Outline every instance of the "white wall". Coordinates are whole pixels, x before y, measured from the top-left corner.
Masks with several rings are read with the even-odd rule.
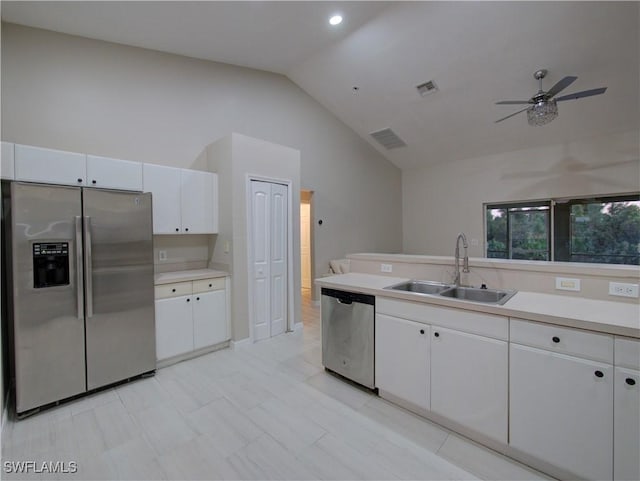
[[[220,203],[228,208],[220,212],[218,241],[216,243],[212,259],[214,267],[223,266],[231,273],[232,291],[232,309],[233,315],[232,338],[237,341],[248,337],[250,333],[249,320],[249,307],[252,302],[249,296],[249,285],[248,226],[247,183],[249,175],[290,182],[291,186],[292,216],[293,229],[292,233],[292,260],[289,296],[293,303],[294,322],[301,322],[300,263],[300,151],[235,133],[209,145],[205,152],[211,169],[218,172],[220,190],[219,195]]]
[[[469,256],[484,257],[483,203],[487,203],[636,192],[640,191],[640,138],[638,130],[560,145],[548,146],[438,164],[425,168],[404,170],[402,174],[403,190],[403,247],[405,253],[453,256],[457,232],[465,232],[469,239],[478,239],[478,246],[470,245]]]
[[[237,132],[293,148],[301,152],[301,189],[313,190],[316,220],[323,219],[323,225],[315,228],[315,273],[327,272],[329,259],[344,257],[348,252],[369,251],[399,252],[401,248],[401,172],[323,107],[284,76],[270,73],[87,39],[9,24],[2,24],[2,140],[180,167],[207,168],[198,157],[206,145],[232,132]]]

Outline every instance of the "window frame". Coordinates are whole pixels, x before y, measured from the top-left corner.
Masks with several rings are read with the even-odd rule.
[[[571,260],[571,207],[575,205],[583,205],[597,203],[632,202],[640,202],[640,192],[632,192],[628,193],[604,194],[585,196],[575,196],[562,198],[536,199],[529,201],[483,202],[483,225],[484,257],[488,259],[505,259],[503,258],[489,257],[489,244],[487,239],[488,229],[488,214],[491,209],[501,209],[507,211],[507,247],[507,260],[523,260],[512,258],[511,243],[510,209],[545,206],[549,206],[549,217],[547,228],[549,262],[579,262]],[[559,245],[562,238],[556,233],[562,221],[568,223],[565,227],[569,237],[568,247]],[[618,264],[589,262],[589,264],[612,265],[639,265],[637,264]],[[561,254],[565,257],[557,261],[557,253],[567,250],[568,254]],[[563,206],[564,213],[558,206]]]
[[[553,206],[551,200],[536,200],[529,202],[495,203],[484,203],[484,224],[483,228],[484,232],[484,242],[485,246],[484,250],[485,258],[490,258],[488,256],[489,248],[487,240],[487,212],[492,209],[499,209],[506,210],[507,214],[506,224],[507,240],[506,250],[508,257],[505,259],[516,260],[525,260],[523,259],[512,259],[511,224],[510,211],[520,208],[524,208],[547,207],[549,212],[547,224],[547,243],[549,247],[548,252],[548,256],[551,261],[552,257],[553,237],[551,233],[552,229],[550,228],[553,224]]]

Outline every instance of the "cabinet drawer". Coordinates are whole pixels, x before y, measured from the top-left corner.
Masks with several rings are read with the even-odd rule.
[[[174,283],[168,284],[155,286],[155,298],[158,299],[168,298],[186,295],[190,295],[192,292],[192,282],[191,281],[187,282]]]
[[[639,341],[617,337],[615,339],[615,365],[632,369],[640,370],[640,341]]]
[[[193,281],[193,293],[197,293],[217,290],[224,289],[226,284],[225,277],[215,278]]]
[[[555,352],[572,355],[612,364],[614,350],[613,337],[609,335],[592,333],[576,329],[566,328],[543,324],[525,320],[511,319],[510,326],[510,338],[512,342],[540,348]]]

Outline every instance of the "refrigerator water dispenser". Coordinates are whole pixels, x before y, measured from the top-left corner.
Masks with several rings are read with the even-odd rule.
[[[34,288],[41,288],[65,285],[69,285],[69,242],[51,242],[47,243],[33,243],[33,260]]]

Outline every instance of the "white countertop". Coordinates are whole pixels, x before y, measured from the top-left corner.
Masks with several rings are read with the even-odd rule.
[[[558,295],[520,291],[503,305],[486,304],[437,296],[430,296],[384,289],[385,287],[410,280],[406,278],[399,278],[359,273],[349,273],[316,279],[316,283],[322,287],[341,289],[381,296],[495,314],[611,334],[640,338],[640,306],[632,304],[579,298]]]
[[[155,285],[159,285],[172,283],[212,278],[225,277],[229,275],[229,272],[211,269],[191,269],[193,270],[188,270],[169,272],[155,274],[154,279]]]

